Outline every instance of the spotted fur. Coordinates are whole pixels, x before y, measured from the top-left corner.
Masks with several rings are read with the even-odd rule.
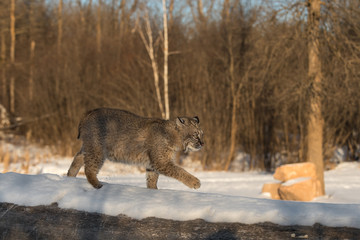
[[[67,175],[71,177],[75,177],[82,166],[85,165],[85,174],[89,183],[95,188],[101,188],[102,185],[97,178],[98,173],[104,163],[105,159],[117,162],[140,165],[146,167],[146,179],[148,188],[157,189],[157,184],[159,173],[174,178],[182,182],[189,187],[196,189],[200,187],[200,181],[182,168],[174,164],[173,160],[175,153],[182,150],[186,152],[200,150],[204,144],[203,137],[203,132],[199,125],[199,117],[180,117],[170,120],[165,120],[154,118],[144,118],[124,110],[105,108],[100,108],[88,112],[80,122],[78,138],[82,140],[82,145],[81,149],[75,156]]]

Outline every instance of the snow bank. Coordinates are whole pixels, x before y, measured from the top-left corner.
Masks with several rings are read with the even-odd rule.
[[[137,219],[152,217],[179,220],[191,220],[200,218],[210,222],[237,222],[249,224],[263,222],[271,222],[283,225],[311,225],[318,223],[328,226],[339,227],[343,226],[360,228],[360,203],[354,204],[337,204],[313,202],[308,203],[284,201],[229,195],[225,194],[165,189],[151,190],[144,187],[110,183],[106,184],[99,190],[93,189],[84,178],[70,178],[53,174],[28,175],[13,173],[0,174],[0,202],[9,202],[27,206],[46,205],[57,202],[61,208],[69,208],[92,212],[97,212],[112,215],[124,214]],[[146,185],[143,177],[141,185]],[[137,179],[128,176],[128,180]],[[232,186],[230,177],[228,184]],[[168,180],[161,181],[165,184]],[[207,184],[205,179],[205,190]]]

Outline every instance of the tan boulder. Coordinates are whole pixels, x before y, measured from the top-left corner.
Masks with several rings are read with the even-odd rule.
[[[302,163],[290,164],[283,165],[277,168],[273,176],[274,178],[283,182],[293,179],[304,177],[316,178],[316,167],[314,163],[306,162]]]
[[[270,193],[272,199],[274,199],[279,200],[280,198],[278,191],[280,186],[281,186],[281,183],[266,183],[263,185],[262,192],[263,193]]]
[[[315,178],[307,177],[305,178],[300,178],[294,179],[282,184],[279,188],[279,193],[280,197],[282,200],[303,201],[310,201],[314,199],[317,195],[317,182]]]

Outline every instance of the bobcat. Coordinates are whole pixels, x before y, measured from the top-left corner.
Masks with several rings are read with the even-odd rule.
[[[157,183],[159,174],[174,178],[182,182],[190,188],[198,189],[201,185],[199,180],[179,166],[175,165],[172,161],[176,152],[183,150],[186,152],[200,150],[204,144],[203,137],[203,132],[199,126],[199,117],[178,117],[172,120],[165,120],[154,118],[144,118],[124,110],[105,108],[99,108],[86,113],[85,117],[81,120],[78,129],[78,138],[82,140],[83,144],[80,151],[76,154],[67,174],[67,175],[75,178],[83,164],[85,167],[85,174],[89,183],[95,188],[99,189],[103,185],[98,181],[97,175],[103,164],[106,159],[117,162],[141,165],[146,168],[146,172],[147,188],[157,189]]]

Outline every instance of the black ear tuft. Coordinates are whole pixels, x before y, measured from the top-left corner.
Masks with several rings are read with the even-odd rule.
[[[198,116],[195,116],[193,119],[198,123],[199,123],[199,120]]]
[[[185,124],[185,123],[184,119],[183,119],[179,117],[178,116],[178,121],[179,119],[180,123]]]

